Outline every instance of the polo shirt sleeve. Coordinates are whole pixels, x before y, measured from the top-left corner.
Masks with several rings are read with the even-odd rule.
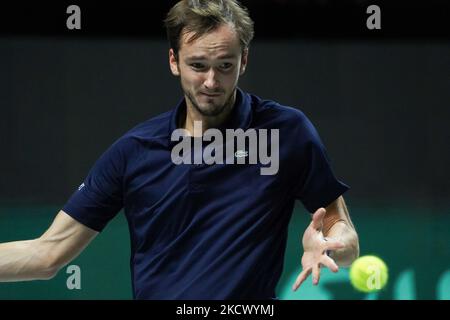
[[[73,218],[84,225],[98,232],[102,231],[106,224],[123,208],[123,180],[125,164],[125,145],[124,141],[119,139],[99,158],[89,172],[85,180],[69,199],[62,209],[65,212]]]
[[[331,163],[326,150],[315,128],[308,118],[302,112],[297,134],[299,143],[296,147],[299,151],[298,156],[300,168],[300,178],[296,187],[295,194],[296,198],[300,200],[308,211],[312,213],[321,207],[326,207],[349,189],[347,185],[337,179],[332,169]]]

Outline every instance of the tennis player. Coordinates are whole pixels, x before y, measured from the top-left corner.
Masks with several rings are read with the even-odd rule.
[[[319,283],[321,268],[326,267],[335,272],[342,266],[348,266],[359,254],[358,237],[349,215],[343,196],[349,187],[336,178],[325,149],[314,126],[300,110],[244,92],[238,86],[239,77],[247,70],[249,46],[254,34],[252,21],[247,10],[234,0],[182,0],[170,10],[165,21],[170,44],[169,63],[171,72],[180,79],[183,97],[172,110],[142,123],[113,143],[96,162],[83,182],[56,216],[48,230],[37,239],[0,244],[0,281],[19,281],[52,278],[63,267],[80,254],[83,250],[122,208],[127,219],[131,237],[131,277],[134,299],[274,299],[276,286],[282,273],[289,223],[297,198],[313,216],[311,222],[304,231],[302,241],[304,251],[301,260],[302,269],[293,285],[295,291],[311,273],[313,284]],[[203,153],[201,161],[174,163],[174,147],[187,141]],[[244,136],[246,144],[224,155],[220,162],[219,147],[231,140],[227,134],[231,131],[239,139]],[[257,150],[263,141],[268,141],[267,150]],[[187,134],[174,138],[174,132],[180,129]],[[193,154],[183,149],[182,157],[189,157]],[[270,162],[262,161],[270,149]],[[268,74],[260,73],[270,81],[277,81]],[[202,126],[199,134],[194,128],[199,122]],[[205,154],[214,157],[213,162],[207,160]],[[269,167],[273,168],[264,174],[262,169]]]

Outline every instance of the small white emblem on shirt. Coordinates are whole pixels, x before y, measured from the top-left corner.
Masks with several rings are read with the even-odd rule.
[[[85,184],[83,183],[78,187],[78,191],[79,191],[85,187]]]
[[[235,152],[235,157],[238,158],[247,157],[248,155],[248,151],[240,150],[239,150]]]

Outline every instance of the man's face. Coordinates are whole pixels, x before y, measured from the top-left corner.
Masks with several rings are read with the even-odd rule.
[[[244,72],[247,62],[247,49],[243,53],[238,36],[233,27],[227,24],[223,24],[216,29],[191,42],[186,42],[192,34],[186,34],[182,37],[177,61],[172,48],[169,52],[169,60],[172,73],[181,78],[181,83],[186,99],[188,106],[203,116],[211,117],[218,116],[234,102],[235,92],[239,76]]]

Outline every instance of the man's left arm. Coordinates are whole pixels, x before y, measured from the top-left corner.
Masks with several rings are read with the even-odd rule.
[[[351,219],[343,197],[341,196],[324,209],[327,209],[323,221],[323,234],[326,239],[332,239],[340,241],[344,245],[343,248],[332,251],[329,252],[329,256],[335,261],[338,266],[347,267],[359,256],[359,242],[357,233]]]

